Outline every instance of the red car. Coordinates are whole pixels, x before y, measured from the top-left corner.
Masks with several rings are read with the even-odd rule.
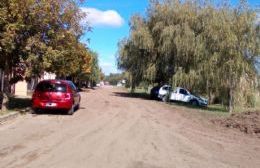
[[[72,81],[62,80],[45,80],[43,81],[42,81],[37,85],[32,97],[32,107],[35,112],[46,109],[59,109],[66,110],[69,115],[71,115],[74,113],[75,109],[78,109],[80,105],[80,100],[81,98],[77,88],[73,83]]]

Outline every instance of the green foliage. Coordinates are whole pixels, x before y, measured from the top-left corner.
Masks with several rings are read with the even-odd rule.
[[[255,58],[260,52],[260,26],[256,21],[256,12],[248,7],[244,0],[236,7],[229,6],[227,1],[218,6],[208,1],[200,1],[200,2],[188,0],[183,1],[173,0],[166,0],[160,1],[151,1],[145,17],[136,15],[132,17],[130,24],[131,29],[129,37],[123,40],[119,43],[118,61],[118,67],[130,73],[131,82],[133,87],[143,81],[147,81],[151,83],[171,83],[176,86],[181,86],[202,94],[208,95],[209,100],[214,97],[218,99],[221,103],[229,106],[231,112],[235,103],[240,104],[235,96],[236,92],[242,92],[245,102],[251,102],[254,100],[245,95],[250,92],[250,88],[254,88],[256,75],[254,66]],[[242,91],[238,88],[243,84],[243,80],[249,81]],[[244,98],[248,97],[248,101]]]
[[[90,50],[83,54],[86,56],[81,60],[83,62],[78,65],[80,65],[80,69],[79,69],[71,76],[74,77],[74,80],[80,83],[81,82],[86,82],[91,84],[91,86],[93,86],[104,79],[104,75],[99,65],[98,57],[99,57],[98,53],[97,53]],[[83,63],[83,67],[82,65]]]
[[[5,83],[6,87],[7,88],[12,84],[24,79],[30,80],[33,77],[39,77],[45,72],[55,73],[60,80],[69,77],[76,82],[90,78],[93,81],[98,81],[100,77],[101,72],[98,66],[97,56],[94,54],[83,44],[79,40],[84,31],[89,29],[87,24],[83,25],[81,22],[85,15],[79,8],[79,2],[84,0],[0,0],[0,68],[10,79],[9,83]],[[9,92],[10,90],[5,88],[3,92]]]
[[[43,0],[39,1],[29,0],[4,0],[0,2],[0,56],[1,54],[0,61],[1,63],[0,68],[8,72],[13,69],[20,68],[26,73],[20,75],[28,77],[36,76],[40,76],[44,71],[56,73],[59,78],[64,78],[72,75],[79,71],[85,62],[83,60],[88,49],[78,41],[86,27],[80,24],[81,19],[85,16],[80,10],[76,1],[72,0]]]
[[[91,81],[98,82],[100,81],[101,75],[101,69],[99,68],[98,55],[97,53],[93,52],[91,52],[92,60],[91,72],[90,77],[89,75]]]
[[[118,82],[122,80],[127,78],[125,73],[110,73],[109,75],[105,77],[105,81],[107,81],[111,84],[109,85],[117,85]]]

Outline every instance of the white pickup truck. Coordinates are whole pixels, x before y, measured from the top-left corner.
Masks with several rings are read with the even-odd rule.
[[[171,91],[170,97],[170,101],[177,101],[187,103],[189,103],[193,105],[200,106],[207,106],[208,104],[208,100],[205,98],[198,96],[196,96],[192,94],[187,90],[183,88],[179,87],[177,87],[172,93]]]
[[[167,100],[167,96],[166,95],[171,92],[172,89],[170,85],[162,85],[164,86],[160,87],[158,95],[158,98],[165,102]]]

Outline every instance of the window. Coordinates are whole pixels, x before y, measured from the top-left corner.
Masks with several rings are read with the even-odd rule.
[[[188,95],[186,94],[188,94],[186,90],[182,89],[180,89],[180,94]]]
[[[170,91],[171,89],[171,87],[170,86],[166,86],[162,88],[164,89],[162,90]]]
[[[73,89],[75,91],[77,91],[77,87],[71,82],[69,82],[69,84],[72,90]]]
[[[66,86],[67,85],[55,83],[45,82],[43,82],[39,84],[36,88],[37,91],[46,92],[65,92],[67,91]]]

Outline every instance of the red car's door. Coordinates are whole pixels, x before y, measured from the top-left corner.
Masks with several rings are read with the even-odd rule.
[[[80,102],[80,94],[79,94],[77,89],[75,85],[71,82],[69,84],[70,89],[71,88],[74,101],[74,105],[78,105]]]

